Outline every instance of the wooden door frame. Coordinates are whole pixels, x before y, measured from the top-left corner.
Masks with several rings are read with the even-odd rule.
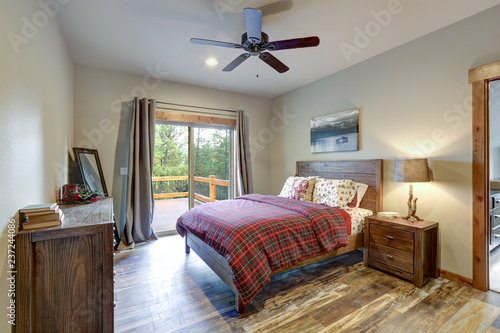
[[[469,70],[469,83],[472,84],[472,114],[473,136],[472,176],[473,202],[472,204],[473,214],[473,287],[482,291],[489,291],[489,232],[488,228],[489,224],[489,126],[489,82],[500,78],[500,61],[478,67]]]

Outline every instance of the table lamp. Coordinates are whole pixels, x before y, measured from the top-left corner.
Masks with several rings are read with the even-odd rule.
[[[423,158],[424,159],[413,159],[395,160],[394,164],[393,181],[398,182],[406,182],[410,183],[409,188],[408,211],[407,216],[403,217],[413,223],[422,220],[416,214],[416,206],[417,198],[413,198],[413,187],[412,183],[419,182],[427,182],[431,181],[427,159]]]

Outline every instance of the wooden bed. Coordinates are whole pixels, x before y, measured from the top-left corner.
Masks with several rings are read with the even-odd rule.
[[[349,179],[369,185],[368,189],[360,204],[360,208],[364,208],[369,209],[375,212],[382,210],[382,159],[372,159],[370,160],[315,161],[300,161],[296,162],[296,174],[300,176],[317,176],[328,179]],[[185,238],[186,242],[186,253],[189,253],[191,248],[228,286],[235,294],[235,301],[236,309],[239,313],[244,311],[244,306],[233,282],[231,269],[226,259],[197,237],[187,231]],[[349,242],[347,246],[335,250],[314,258],[305,260],[293,266],[272,272],[272,275],[274,275],[355,250],[363,247],[363,233],[349,236]]]

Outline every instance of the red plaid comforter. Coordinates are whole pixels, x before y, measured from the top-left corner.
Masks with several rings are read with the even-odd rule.
[[[245,306],[251,301],[262,287],[270,281],[272,271],[291,266],[306,259],[312,258],[348,244],[347,237],[351,229],[350,216],[343,210],[322,205],[274,196],[250,194],[235,199],[204,204],[185,213],[178,219],[176,228],[181,236],[185,235],[186,229],[213,248],[227,260],[232,270],[234,283]]]

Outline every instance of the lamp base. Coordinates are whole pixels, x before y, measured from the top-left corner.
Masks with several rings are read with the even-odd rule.
[[[416,201],[417,203],[417,198],[413,198],[412,187],[410,183],[409,197],[407,205],[408,205],[408,215],[402,218],[407,219],[412,223],[414,223],[420,221],[424,220],[415,215],[417,214],[416,213],[417,208]]]
[[[424,220],[415,215],[411,216],[406,216],[401,218],[407,219],[411,222],[414,223],[419,221],[423,221]]]

